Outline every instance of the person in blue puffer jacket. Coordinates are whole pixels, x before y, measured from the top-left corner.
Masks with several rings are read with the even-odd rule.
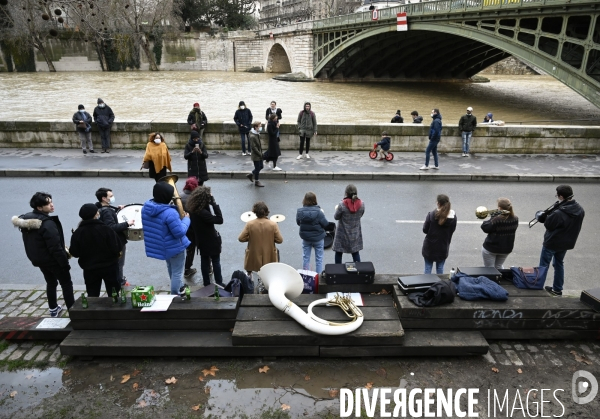
[[[321,274],[323,268],[324,240],[326,234],[325,229],[329,223],[320,207],[317,204],[317,196],[312,192],[307,192],[303,200],[303,207],[297,210],[296,221],[300,228],[299,234],[302,239],[303,257],[303,269],[308,270],[310,263],[311,249],[315,248],[316,273]]]
[[[187,285],[183,285],[183,278],[186,254],[186,249],[190,244],[190,240],[185,236],[190,225],[190,219],[188,213],[181,220],[176,206],[169,204],[174,194],[174,187],[165,182],[157,182],[153,189],[153,199],[146,201],[142,209],[142,222],[146,256],[166,261],[171,283],[171,295],[184,295]]]

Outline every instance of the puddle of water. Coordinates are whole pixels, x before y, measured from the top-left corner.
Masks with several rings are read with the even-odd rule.
[[[34,369],[9,372],[5,371],[0,373],[0,410],[4,416],[6,414],[11,414],[25,408],[31,408],[36,406],[44,399],[55,395],[63,386],[63,370],[58,368],[50,368],[43,370]]]

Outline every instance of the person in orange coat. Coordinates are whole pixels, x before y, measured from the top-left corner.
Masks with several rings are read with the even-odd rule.
[[[244,268],[249,274],[253,271],[259,271],[261,267],[269,263],[278,262],[278,256],[275,244],[282,244],[283,238],[278,227],[277,223],[268,219],[269,210],[267,206],[264,202],[260,201],[253,205],[252,211],[256,214],[257,218],[246,223],[244,228],[238,238],[239,242],[247,242],[248,244],[245,254]]]
[[[167,146],[164,139],[163,135],[157,132],[149,133],[148,141],[143,159],[143,163],[142,168],[145,168],[144,165],[148,161],[149,176],[157,182],[167,174],[167,170],[172,173],[171,161],[171,157]]]

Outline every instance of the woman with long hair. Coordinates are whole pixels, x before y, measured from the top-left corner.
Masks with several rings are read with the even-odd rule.
[[[274,113],[269,116],[269,119],[267,124],[268,142],[267,157],[269,158],[266,160],[271,162],[272,169],[275,171],[281,171],[282,169],[277,166],[277,162],[278,158],[281,154],[279,143],[279,123],[277,118],[277,114]]]
[[[333,247],[335,254],[335,264],[342,263],[342,257],[343,253],[351,253],[354,262],[360,262],[360,256],[359,251],[363,249],[363,242],[360,218],[364,215],[365,207],[364,202],[357,197],[357,187],[351,184],[346,187],[343,200],[336,207],[334,219],[338,221]]]
[[[200,135],[196,130],[191,130],[190,138],[184,149],[184,159],[187,160],[187,173],[188,177],[194,177],[197,179],[199,186],[203,186],[204,182],[209,180],[207,169],[206,159],[208,158],[208,154],[205,145],[200,137]]]
[[[451,204],[447,195],[439,194],[436,200],[436,209],[428,213],[423,226],[423,231],[426,235],[423,244],[422,250],[425,266],[424,273],[429,275],[432,271],[434,261],[436,262],[436,274],[443,274],[444,263],[448,256],[452,237],[457,225],[457,220],[455,212],[451,208]]]
[[[326,234],[325,229],[329,223],[324,213],[318,205],[316,195],[312,192],[307,192],[302,202],[303,206],[297,210],[296,220],[297,224],[300,228],[299,234],[302,240],[303,258],[303,269],[308,270],[310,263],[311,249],[315,248],[315,254],[316,272],[320,275],[323,269],[324,239]]]
[[[191,227],[194,231],[196,246],[199,251],[201,259],[201,269],[204,286],[210,285],[210,267],[212,263],[214,277],[217,284],[223,285],[223,281],[221,272],[220,257],[222,245],[222,240],[219,232],[215,229],[215,225],[223,224],[223,220],[222,213],[219,206],[212,195],[210,187],[204,186],[197,186],[187,200],[186,207],[190,215],[191,223]]]
[[[511,201],[507,198],[498,198],[497,202],[499,214],[498,214],[483,222],[481,228],[487,235],[482,247],[482,254],[484,266],[489,267],[494,267],[497,269],[503,269],[503,264],[513,249],[516,233],[519,223],[518,217],[514,213]]]
[[[149,176],[157,182],[167,174],[167,170],[172,173],[171,161],[171,157],[167,146],[164,139],[163,135],[158,132],[149,133],[148,141],[143,159],[143,164],[147,162],[149,163]]]

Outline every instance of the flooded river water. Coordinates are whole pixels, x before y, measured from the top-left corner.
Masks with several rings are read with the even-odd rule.
[[[231,121],[239,101],[244,100],[255,116],[262,119],[270,101],[274,99],[283,110],[283,122],[292,122],[306,100],[311,102],[319,122],[352,123],[376,123],[389,122],[397,109],[401,109],[404,117],[408,122],[411,110],[417,110],[428,122],[430,110],[435,107],[439,108],[446,122],[455,125],[467,106],[473,106],[475,115],[481,120],[486,112],[493,112],[495,118],[510,123],[600,125],[600,110],[566,86],[548,76],[488,76],[492,82],[471,84],[453,83],[294,83],[273,80],[271,74],[220,72],[87,72],[64,73],[0,73],[0,119],[69,119],[82,102],[91,113],[99,96],[112,107],[118,121],[185,121],[192,104],[199,101],[210,122]]]

